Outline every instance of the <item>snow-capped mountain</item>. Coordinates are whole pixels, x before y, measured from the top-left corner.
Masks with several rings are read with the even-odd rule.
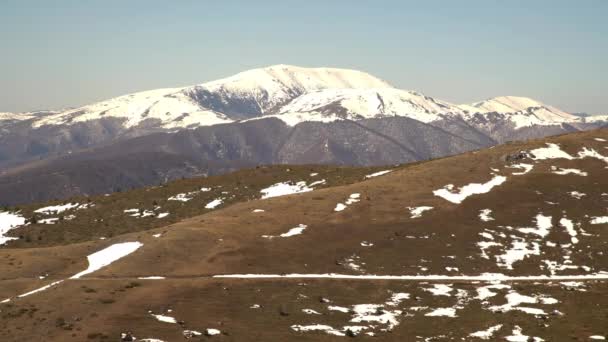
[[[589,116],[584,118],[584,121],[588,123],[599,122],[603,122],[608,123],[608,115],[595,115],[593,116]]]
[[[143,125],[148,128],[169,129],[191,128],[272,116],[276,117],[291,125],[306,121],[317,121],[326,122],[344,119],[357,120],[368,118],[391,116],[404,116],[427,123],[457,115],[469,121],[480,121],[479,114],[485,119],[490,112],[494,122],[498,119],[512,124],[515,129],[537,125],[557,125],[568,122],[582,122],[580,118],[553,107],[529,98],[510,96],[498,97],[468,105],[456,105],[414,92],[395,88],[386,82],[369,74],[354,70],[327,68],[306,68],[287,65],[278,65],[270,67],[250,70],[222,79],[188,87],[160,89],[131,94],[46,116],[33,121],[34,128],[49,125],[66,125],[110,118],[120,120],[122,126],[128,129]]]
[[[462,110],[456,106],[412,91],[408,91],[392,88],[384,88],[378,89],[370,88],[368,89],[327,89],[302,95],[281,109],[279,114],[301,113],[324,114],[321,116],[337,119],[348,119],[355,120],[387,116],[405,116],[426,123],[438,120],[445,114],[461,114]]]
[[[524,127],[528,127],[536,125],[557,125],[570,122],[581,122],[581,118],[554,107],[526,97],[506,96],[493,98],[470,105],[461,105],[460,108],[467,112],[467,116],[478,114],[492,114],[496,117],[502,117],[504,120],[512,123],[516,129]]]
[[[26,120],[34,118],[34,116],[28,113],[18,113],[0,112],[0,121],[19,121]]]
[[[303,94],[324,89],[347,88],[355,89],[374,88],[391,88],[389,84],[364,72],[352,70],[325,68],[306,68],[284,65],[279,65],[266,68],[250,70],[227,78],[189,87],[161,89],[127,95],[49,116],[35,122],[33,126],[38,127],[46,125],[61,125],[111,117],[123,119],[123,125],[128,128],[136,126],[147,120],[155,121],[159,127],[171,129],[213,125],[275,113],[283,105]]]
[[[271,67],[249,70],[230,77],[193,86],[152,90],[122,96],[81,107],[52,112],[37,112],[18,114],[0,113],[0,169],[24,164],[31,161],[60,156],[158,132],[173,132],[198,129],[209,137],[194,147],[187,142],[170,150],[178,155],[188,148],[194,148],[196,159],[202,145],[210,153],[218,152],[219,161],[232,152],[237,160],[257,148],[263,149],[259,138],[247,143],[248,138],[271,134],[272,142],[264,146],[269,147],[281,140],[296,150],[290,156],[298,156],[306,149],[306,161],[312,163],[332,160],[334,153],[327,154],[329,142],[316,146],[318,140],[335,139],[332,135],[339,134],[348,144],[344,149],[351,149],[362,134],[370,134],[366,139],[378,145],[393,144],[402,152],[390,152],[385,161],[404,161],[403,153],[413,160],[456,152],[449,139],[460,138],[458,151],[507,141],[535,138],[604,126],[608,121],[608,117],[582,118],[529,98],[509,96],[499,97],[468,105],[456,105],[415,92],[398,89],[383,80],[361,71],[330,68],[306,68],[287,65],[277,65]],[[347,159],[338,162],[366,164],[363,149],[351,152]],[[419,136],[420,127],[427,129],[434,138],[423,144],[424,136]],[[225,144],[220,149],[218,141],[225,138]],[[370,145],[361,138],[359,146]],[[291,134],[293,128],[304,135]],[[291,142],[287,142],[289,136],[295,136]],[[277,152],[265,151],[269,156]]]

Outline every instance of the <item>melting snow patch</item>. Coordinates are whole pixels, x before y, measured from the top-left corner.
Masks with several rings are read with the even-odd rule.
[[[162,322],[166,323],[177,324],[177,322],[175,318],[170,316],[162,315],[150,314],[159,321]]]
[[[104,249],[92,254],[87,257],[90,266],[85,270],[71,277],[70,279],[76,279],[88,274],[92,273],[134,252],[142,246],[144,245],[139,242],[128,242],[124,243],[120,243],[112,245]]]
[[[367,179],[376,177],[384,175],[389,173],[393,171],[394,170],[383,170],[385,171],[381,171],[367,175],[364,177]]]
[[[493,221],[494,219],[495,218],[491,217],[492,210],[490,209],[482,209],[479,214],[479,218],[484,222]]]
[[[221,331],[217,329],[209,328],[205,330],[205,335],[208,336],[213,336],[221,334]]]
[[[601,142],[605,142],[608,141],[602,138],[594,138],[594,140]]]
[[[560,225],[564,227],[571,238],[571,242],[576,245],[579,241],[577,237],[577,232],[574,227],[574,225],[572,221],[566,218],[562,218],[560,221]]]
[[[34,211],[35,213],[48,214],[58,214],[71,209],[79,207],[79,203],[68,203],[64,205],[50,206],[40,208]]]
[[[305,181],[301,181],[294,184],[291,184],[287,182],[277,183],[267,188],[261,190],[262,195],[261,199],[276,197],[293,194],[307,192],[315,189],[308,187]]]
[[[608,163],[608,157],[606,157],[602,155],[593,149],[590,149],[584,146],[583,150],[578,153],[579,158],[583,159],[584,158],[595,158],[605,162],[606,163]]]
[[[570,159],[568,160],[575,159],[571,155],[561,150],[560,146],[556,144],[552,143],[547,143],[547,147],[535,149],[529,152],[533,155],[533,159],[537,160],[556,159],[560,158],[561,159]]]
[[[553,305],[559,302],[553,298],[542,296],[530,296],[522,295],[512,290],[505,296],[507,303],[503,305],[497,306],[492,306],[488,308],[492,311],[499,312],[506,312],[514,310],[518,310],[529,314],[538,315],[547,315],[542,309],[526,307],[521,307],[520,304],[536,304]]]
[[[218,198],[206,204],[205,207],[207,209],[213,209],[222,204],[223,203],[223,199],[222,198]]]
[[[512,335],[506,337],[506,340],[510,342],[525,342],[529,341],[529,336],[525,335],[522,334],[522,330],[519,326],[515,326],[515,327],[512,331]],[[540,342],[545,341],[541,338],[537,337],[532,337],[532,341],[535,342]]]
[[[134,208],[132,209],[128,209],[124,210],[124,213],[130,214],[129,216],[142,218],[147,217],[155,216],[155,214],[153,211]]]
[[[426,314],[425,315],[425,316],[434,317],[456,317],[456,309],[454,308],[438,308]]]
[[[328,325],[317,324],[313,324],[311,325],[293,325],[292,324],[291,329],[298,332],[321,331],[323,331],[327,333],[327,334],[339,336],[345,336],[345,334],[340,331],[335,329],[332,327]]]
[[[498,332],[502,327],[501,323],[497,325],[493,326],[485,330],[479,331],[472,333],[468,336],[473,337],[474,337],[486,340],[488,340],[494,336],[496,332]]]
[[[197,193],[195,192],[190,192],[188,193],[182,193],[172,196],[167,199],[170,201],[176,201],[187,202],[193,199],[193,196]]]
[[[375,244],[366,241],[362,241],[360,244],[361,246],[366,247],[370,247],[374,245]]]
[[[156,214],[158,215],[156,217],[160,219],[167,217],[170,214],[167,212],[163,213]]]
[[[488,193],[494,187],[500,185],[506,181],[506,177],[502,176],[496,176],[489,181],[483,184],[479,183],[472,183],[464,186],[460,188],[458,192],[452,192],[453,188],[453,185],[448,185],[442,189],[437,190],[433,191],[434,195],[441,197],[452,203],[458,204],[471,195]]]
[[[427,288],[423,289],[424,291],[431,292],[433,295],[438,296],[451,296],[452,289],[451,285],[440,284],[436,284],[431,288]]]
[[[513,265],[515,262],[523,260],[527,257],[531,255],[540,255],[540,247],[538,243],[532,241],[531,245],[527,242],[523,240],[519,240],[517,241],[512,241],[512,245],[510,249],[506,250],[504,254],[496,256],[498,266],[503,267],[509,269],[513,269]]]
[[[162,276],[147,276],[145,277],[138,277],[138,279],[145,280],[161,280],[166,278]]]
[[[573,192],[569,192],[569,193],[572,197],[576,199],[580,199],[585,196],[586,196],[586,194],[581,192],[575,191],[571,191]]]
[[[395,306],[401,303],[401,302],[410,298],[410,294],[408,293],[394,293],[391,297],[391,298],[385,303],[390,306]]]
[[[519,228],[518,231],[527,234],[535,234],[543,238],[547,236],[552,225],[551,220],[552,222],[552,216],[545,216],[541,214],[536,215],[537,228]]]
[[[515,172],[511,174],[516,176],[519,175],[523,175],[530,172],[533,169],[534,165],[532,164],[521,163],[519,164],[515,164],[508,167],[511,168],[515,168],[524,170],[520,172]]]
[[[292,228],[287,232],[279,235],[279,237],[289,237],[302,234],[303,232],[307,227],[307,225],[301,224],[296,227]],[[270,239],[275,238],[278,236],[264,235],[262,237]]]
[[[333,311],[340,311],[338,312],[348,313],[349,311],[349,309],[345,307],[335,306],[328,306],[328,310]]]
[[[348,207],[347,206],[341,203],[338,203],[334,209],[335,212],[339,212],[344,210]]]
[[[346,203],[338,203],[334,209],[335,212],[343,211],[345,209],[350,205],[356,203],[360,201],[360,194],[358,193],[354,193],[349,196],[349,198],[344,202]]]
[[[420,206],[418,207],[408,207],[408,209],[410,212],[411,218],[418,218],[422,216],[422,213],[433,209],[433,207],[429,206]]]
[[[7,241],[17,239],[12,237],[6,237],[4,234],[13,229],[25,224],[25,218],[17,214],[12,213],[8,212],[0,212],[0,245],[4,245]]]
[[[606,337],[599,335],[593,335],[589,337],[590,339],[595,340],[606,340]]]
[[[552,170],[552,173],[559,175],[563,175],[574,174],[580,176],[586,176],[589,174],[586,172],[582,171],[578,169],[570,168],[569,169],[559,168],[560,169],[556,169]]]
[[[592,224],[608,224],[608,216],[602,216],[600,217],[592,217],[591,221],[589,222]]]
[[[354,317],[350,321],[354,323],[369,322],[375,322],[387,325],[389,331],[400,323],[396,318],[403,312],[400,310],[393,310],[393,311],[382,309],[382,305],[372,304],[359,304],[353,306]]]
[[[495,289],[508,289],[512,288],[508,285],[500,284],[493,284],[491,285],[487,285],[476,289],[477,293],[477,294],[476,298],[482,301],[484,301],[489,298],[496,296],[498,294],[497,293],[490,290]]]
[[[261,209],[255,209],[251,212],[256,213],[266,212],[264,211],[266,210]]]
[[[312,314],[316,315],[320,315],[322,314],[314,310],[310,309],[302,309],[302,311],[306,314],[312,315]]]

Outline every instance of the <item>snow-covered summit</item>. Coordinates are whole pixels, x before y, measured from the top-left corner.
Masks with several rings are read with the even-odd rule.
[[[125,128],[138,127],[157,129],[183,129],[274,116],[291,125],[306,121],[331,121],[343,119],[355,120],[386,116],[403,116],[429,123],[450,116],[458,116],[466,120],[479,120],[485,122],[495,122],[501,120],[518,128],[536,125],[557,125],[568,122],[584,122],[580,118],[530,98],[511,96],[497,97],[469,105],[455,105],[414,92],[397,89],[386,82],[367,73],[355,70],[331,68],[307,68],[288,65],[276,65],[269,67],[249,70],[229,77],[188,87],[160,89],[135,93],[77,108],[37,117],[33,121],[33,127],[48,125],[65,125],[96,120],[118,120]]]
[[[0,121],[18,121],[25,120],[33,118],[33,116],[28,113],[18,113],[0,112]]]
[[[598,122],[603,121],[608,122],[608,115],[593,115],[584,118],[584,121],[589,123],[592,122]]]
[[[501,97],[496,97],[469,105],[463,105],[462,108],[471,112],[476,112],[485,113],[489,112],[504,113],[511,113],[524,111],[530,108],[544,108],[553,114],[564,118],[573,119],[575,116],[566,112],[533,99],[525,97],[511,96],[499,96]]]
[[[334,115],[340,118],[353,120],[386,116],[406,116],[427,123],[439,119],[441,115],[450,114],[459,114],[463,112],[458,106],[423,95],[413,91],[408,91],[392,88],[369,88],[365,89],[327,89],[309,93],[301,96],[282,108],[280,113],[284,114],[291,113],[320,113],[326,116]]]
[[[580,118],[557,108],[527,97],[507,96],[503,96],[493,98],[470,105],[461,105],[459,107],[470,115],[475,114],[501,114],[506,120],[510,121],[518,128],[536,125],[556,125],[569,122],[581,122]]]
[[[279,107],[307,92],[335,88],[387,88],[392,87],[387,83],[366,73],[354,70],[326,68],[306,68],[284,65],[276,65],[271,67],[249,70],[230,77],[189,87],[160,89],[135,93],[119,97],[45,117],[35,123],[36,127],[47,125],[58,125],[107,118],[122,118],[126,127],[136,126],[147,120],[154,120],[161,128],[180,128],[211,125],[260,116],[278,111]]]

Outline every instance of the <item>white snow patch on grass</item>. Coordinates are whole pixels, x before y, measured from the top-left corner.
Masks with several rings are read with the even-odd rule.
[[[585,196],[586,196],[586,194],[578,191],[572,191],[568,193],[570,194],[570,196],[576,199],[580,199]]]
[[[427,211],[431,210],[434,208],[431,206],[421,206],[417,207],[408,207],[408,209],[410,212],[410,218],[417,218],[421,217],[424,212]]]
[[[523,260],[529,256],[534,255],[540,255],[540,247],[538,243],[534,242],[529,243],[522,239],[522,240],[513,241],[510,249],[506,250],[504,254],[498,255],[496,257],[498,266],[512,270],[514,263]]]
[[[75,208],[79,206],[79,203],[68,203],[64,205],[50,206],[40,208],[34,211],[35,213],[50,214],[58,214],[71,209]]]
[[[478,331],[473,333],[469,334],[470,337],[473,337],[485,340],[489,340],[491,338],[502,328],[502,324],[497,324],[499,325],[492,326],[485,330]]]
[[[345,313],[348,313],[350,310],[348,308],[339,306],[328,306],[328,310],[333,311],[337,311]]]
[[[193,199],[193,196],[197,193],[195,192],[191,192],[189,193],[180,193],[175,195],[168,198],[169,201],[174,201],[187,202]]]
[[[138,277],[138,279],[145,280],[162,280],[166,278],[162,276],[147,276],[145,277]]]
[[[542,238],[546,237],[549,233],[552,226],[552,216],[545,216],[539,213],[536,217],[537,228],[518,228],[518,232],[519,231],[526,234],[534,234],[539,236]]]
[[[566,218],[562,218],[560,221],[560,225],[565,228],[568,234],[570,235],[572,244],[577,244],[579,241],[577,237],[578,234],[575,228],[574,229],[574,224],[571,220]]]
[[[518,172],[514,172],[511,174],[517,176],[519,175],[523,175],[528,173],[533,170],[534,164],[520,163],[518,164],[514,164],[508,167],[511,168],[521,169],[524,171]]]
[[[570,160],[574,159],[574,157],[562,150],[560,146],[556,144],[552,143],[546,143],[547,147],[540,148],[529,151],[534,157],[532,158],[536,160],[557,159],[566,159]]]
[[[365,176],[366,179],[372,178],[384,175],[389,173],[393,171],[394,170],[383,170],[385,171],[381,171],[370,174]]]
[[[479,214],[479,218],[483,221],[486,222],[492,221],[495,219],[490,215],[492,214],[492,210],[490,209],[482,209]]]
[[[556,299],[550,297],[542,296],[533,296],[522,295],[513,290],[511,290],[505,297],[507,303],[503,305],[497,305],[489,307],[489,310],[496,312],[506,312],[516,310],[535,315],[547,315],[542,309],[527,307],[523,307],[519,305],[524,304],[538,304],[551,305],[559,303]]]
[[[312,309],[302,309],[302,313],[303,311],[305,314],[314,315],[312,314],[316,315],[320,315],[322,314]]]
[[[344,210],[348,207],[346,205],[342,203],[338,203],[334,209],[335,212],[339,212]]]
[[[345,333],[335,329],[332,327],[328,325],[317,324],[313,324],[311,325],[293,325],[292,324],[291,329],[297,332],[323,331],[324,332],[331,335],[341,336],[345,336]]]
[[[205,335],[208,336],[213,336],[221,334],[221,331],[217,329],[209,328],[205,330]]]
[[[314,190],[312,187],[307,186],[306,181],[301,181],[294,184],[290,184],[289,182],[283,182],[274,184],[267,188],[261,190],[262,198],[263,199],[288,195],[306,192]]]
[[[20,215],[15,213],[5,212],[0,212],[0,246],[11,240],[17,239],[18,238],[8,237],[4,235],[11,230],[21,226],[25,224],[25,218]]]
[[[592,217],[591,221],[589,222],[592,224],[608,224],[608,216],[601,216],[599,217]]]
[[[580,176],[588,176],[588,173],[580,170],[578,169],[570,168],[566,169],[562,168],[560,168],[552,171],[552,173],[559,175],[563,175],[574,174]]]
[[[522,334],[522,330],[519,326],[515,326],[512,331],[512,335],[506,337],[505,339],[510,342],[528,342],[530,339],[530,337]],[[537,337],[531,337],[533,342],[540,342],[545,341],[541,338]]]
[[[210,202],[205,205],[205,208],[208,209],[213,209],[222,204],[223,203],[223,199],[221,198],[217,198]]]
[[[251,212],[256,213],[266,212],[264,211],[266,210],[261,209],[255,209]]]
[[[296,227],[292,228],[287,232],[279,235],[278,237],[291,237],[293,236],[302,234],[307,227],[307,225],[301,224],[300,224]],[[278,236],[268,235],[263,235],[262,237],[270,239],[276,238]]]
[[[431,293],[436,296],[451,296],[451,291],[452,293],[453,289],[451,285],[441,284],[434,284],[432,288],[424,288],[423,290]]]
[[[92,254],[87,257],[90,266],[85,270],[69,278],[71,279],[77,279],[83,276],[94,272],[134,252],[142,246],[144,245],[139,242],[126,242],[112,245],[104,249]]]
[[[162,322],[166,323],[177,324],[177,322],[175,318],[174,317],[158,314],[150,314],[159,321]]]
[[[335,212],[339,212],[344,210],[350,205],[356,203],[360,201],[360,194],[358,193],[352,193],[347,199],[344,203],[338,203],[334,209]]]
[[[495,176],[489,181],[485,183],[472,183],[464,186],[460,188],[458,192],[452,192],[453,188],[451,184],[441,189],[433,191],[434,195],[441,197],[448,201],[456,204],[460,203],[468,197],[472,195],[488,193],[496,186],[500,185],[505,182],[507,178],[503,176]]]
[[[449,307],[451,308],[438,308],[429,313],[425,314],[425,316],[434,317],[457,317],[456,314],[456,310],[457,309]]]

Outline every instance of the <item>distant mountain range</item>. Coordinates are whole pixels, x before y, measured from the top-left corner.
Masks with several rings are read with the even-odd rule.
[[[468,105],[456,105],[415,92],[397,89],[386,82],[361,71],[326,68],[305,68],[283,65],[243,72],[228,78],[188,87],[153,90],[123,96],[78,108],[59,111],[0,114],[0,203],[10,204],[113,191],[117,188],[147,185],[182,177],[216,174],[254,165],[283,163],[302,164],[380,165],[430,159],[494,145],[498,143],[597,128],[608,124],[608,116],[581,117],[525,97],[503,96]]]

